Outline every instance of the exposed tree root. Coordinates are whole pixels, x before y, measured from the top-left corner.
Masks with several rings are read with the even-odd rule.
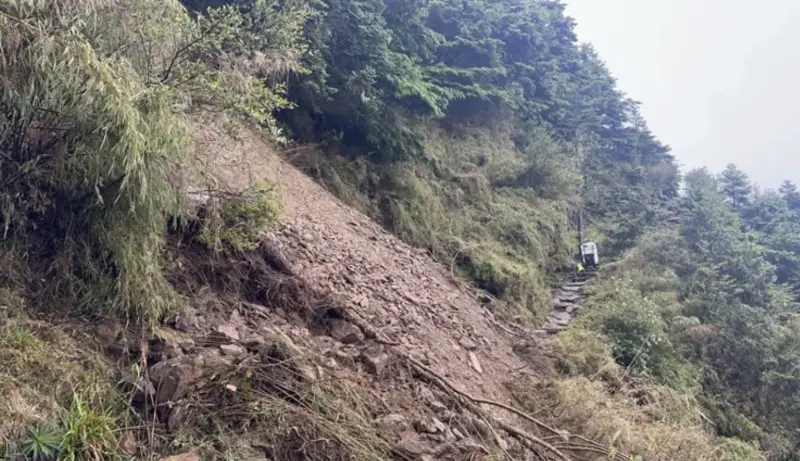
[[[632,458],[628,455],[617,452],[597,442],[578,435],[573,435],[555,428],[513,407],[495,401],[474,397],[467,393],[458,389],[438,373],[406,354],[401,353],[411,367],[433,384],[463,404],[471,411],[482,418],[492,421],[504,431],[524,442],[528,442],[533,445],[532,449],[538,453],[542,450],[546,451],[561,461],[574,461],[571,457],[565,454],[563,450],[581,453],[589,453],[598,454],[614,461],[628,461]],[[550,443],[543,439],[522,430],[502,421],[497,421],[480,408],[480,404],[488,405],[503,409],[534,424],[539,428],[549,432],[561,439],[563,443]]]
[[[481,417],[491,421],[495,421],[502,429],[518,438],[524,439],[548,451],[557,457],[560,461],[573,461],[568,457],[551,444],[540,438],[510,426],[504,423],[496,421],[481,408],[479,406],[477,401],[468,394],[456,388],[443,377],[418,361],[407,355],[403,354],[410,366],[419,373],[427,378],[431,383],[458,400],[470,410]]]

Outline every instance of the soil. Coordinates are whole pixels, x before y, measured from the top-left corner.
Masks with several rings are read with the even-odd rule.
[[[191,318],[174,320],[175,330],[187,330],[192,338],[191,366],[184,367],[189,374],[201,376],[197,363],[227,363],[247,356],[249,348],[240,346],[266,331],[285,336],[315,360],[318,378],[329,376],[355,381],[369,390],[370,398],[379,404],[374,420],[385,438],[415,459],[443,459],[455,457],[441,451],[442,443],[457,441],[463,445],[495,443],[516,459],[543,459],[525,438],[511,436],[514,428],[530,434],[541,434],[541,427],[502,406],[515,406],[512,384],[528,379],[545,379],[552,374],[553,337],[544,330],[532,331],[497,320],[492,312],[499,303],[452,274],[424,251],[405,244],[363,214],[344,204],[301,172],[282,160],[272,147],[244,128],[240,141],[234,141],[204,123],[197,126],[198,156],[210,161],[215,187],[235,190],[244,188],[261,178],[276,186],[284,214],[278,226],[264,236],[268,257],[281,261],[274,274],[296,280],[296,289],[316,294],[316,301],[294,312],[268,305],[268,294],[240,291],[244,298],[236,309],[219,302],[200,285],[188,287],[196,292]],[[497,421],[500,437],[481,436],[474,430],[443,419],[450,409],[447,393],[420,369],[425,368],[476,400],[489,400],[496,403],[472,408]],[[180,344],[162,347],[163,354],[151,368],[163,374],[171,362],[186,363]],[[215,271],[204,276],[214,278],[234,269],[234,262],[217,261]],[[574,293],[572,284],[558,293]],[[171,415],[162,414],[166,424]],[[180,393],[179,384],[171,392]]]

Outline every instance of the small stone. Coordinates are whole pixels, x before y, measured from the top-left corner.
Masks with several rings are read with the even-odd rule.
[[[221,352],[225,355],[235,357],[241,357],[247,354],[247,350],[243,347],[239,345],[233,344],[227,344],[219,346]]]
[[[161,459],[161,461],[200,461],[200,456],[194,451],[190,451],[185,453],[164,458]]]
[[[437,429],[431,421],[427,420],[418,420],[414,422],[414,427],[416,431],[420,433],[435,434],[437,433]]]
[[[417,432],[432,434],[439,434],[437,433],[445,434],[448,430],[448,426],[436,417],[429,419],[416,421],[414,425]]]
[[[341,343],[348,344],[361,343],[364,339],[364,335],[359,328],[344,320],[340,319],[333,319],[330,323],[330,336]]]
[[[347,368],[354,369],[356,366],[356,360],[357,356],[354,356],[346,351],[336,349],[338,350],[333,351],[333,356],[337,362]]]
[[[239,341],[240,337],[237,329],[234,325],[230,324],[222,324],[217,326],[217,331],[221,333],[230,340],[235,341]]]
[[[477,344],[468,337],[463,335],[459,341],[459,344],[465,349],[469,351],[475,350],[477,348]]]
[[[400,441],[393,446],[393,451],[402,457],[417,458],[425,454],[430,454],[428,447],[423,442],[417,434],[412,432],[406,432],[402,437]]]
[[[242,342],[249,347],[253,349],[257,349],[261,346],[263,346],[266,344],[266,340],[264,339],[263,335],[255,334],[249,334],[245,336]]]
[[[175,406],[169,411],[169,415],[167,419],[167,427],[170,432],[175,432],[182,426],[186,419],[186,413],[181,406]]]
[[[447,425],[437,418],[433,417],[435,418],[432,418],[432,423],[435,428],[436,428],[437,432],[443,433],[447,433],[449,428]]]
[[[374,420],[375,424],[382,429],[391,431],[396,432],[404,432],[409,429],[409,425],[406,419],[403,415],[399,414],[389,414],[376,419]]]
[[[477,372],[482,374],[483,372],[480,362],[479,362],[477,357],[473,352],[469,352],[469,358],[471,367]]]
[[[158,335],[163,342],[164,340],[164,351],[170,357],[181,354],[179,352],[190,352],[195,346],[194,340],[189,336],[179,331],[164,327],[158,333]]]
[[[390,362],[390,356],[379,349],[378,350],[368,351],[363,351],[360,356],[362,362],[366,371],[371,374],[378,377],[382,376]]]
[[[134,434],[130,431],[125,431],[120,437],[118,441],[118,446],[120,450],[127,455],[132,456],[136,454],[138,449],[137,443]]]
[[[438,400],[435,400],[430,403],[431,410],[432,409],[438,413],[440,413],[448,410],[448,408],[445,404]]]

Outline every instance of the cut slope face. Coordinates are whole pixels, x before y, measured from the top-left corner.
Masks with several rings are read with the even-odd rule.
[[[276,186],[285,215],[278,230],[269,235],[273,244],[292,265],[297,274],[313,286],[336,295],[350,312],[394,342],[405,352],[424,361],[471,393],[488,395],[509,404],[504,384],[530,372],[525,363],[513,353],[513,336],[495,321],[481,293],[456,278],[424,251],[412,248],[389,233],[365,215],[349,207],[297,169],[281,160],[255,135],[244,130],[241,144],[206,129],[200,137],[205,150],[220,153],[215,171],[227,187],[244,187],[253,180],[264,179]]]
[[[550,373],[551,361],[545,352],[553,343],[547,333],[535,334],[513,325],[503,325],[491,314],[494,301],[457,278],[423,251],[408,246],[361,213],[345,205],[304,174],[283,161],[253,133],[244,130],[240,144],[207,128],[198,131],[198,138],[205,152],[213,152],[213,169],[222,188],[243,188],[260,178],[276,186],[285,213],[279,227],[265,236],[270,246],[291,268],[291,272],[316,292],[328,294],[335,302],[316,306],[315,319],[308,323],[279,320],[272,324],[315,357],[320,375],[355,381],[370,391],[383,408],[374,414],[377,426],[390,426],[384,435],[390,443],[403,445],[402,452],[414,458],[460,459],[478,451],[488,456],[493,448],[515,459],[589,459],[570,451],[583,445],[559,438],[564,434],[514,410],[514,388]],[[476,415],[479,423],[488,417],[496,421],[495,427],[474,424]],[[483,449],[474,452],[473,440],[482,444]],[[448,445],[457,442],[462,444],[454,450]],[[460,407],[461,419],[453,412]]]

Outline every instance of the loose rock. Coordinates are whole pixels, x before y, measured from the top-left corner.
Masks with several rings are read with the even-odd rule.
[[[348,344],[361,343],[364,339],[364,335],[359,328],[342,319],[334,319],[330,321],[330,336],[342,343]]]
[[[404,432],[409,429],[409,425],[406,419],[403,415],[399,414],[389,414],[376,419],[374,420],[375,424],[382,429],[394,432]]]
[[[477,349],[477,344],[468,337],[463,335],[459,341],[459,344],[465,349],[469,351],[471,351]]]
[[[362,351],[360,358],[366,371],[371,374],[379,377],[382,376],[390,362],[390,356],[380,349],[375,350],[370,350]]]
[[[431,454],[429,449],[415,432],[406,432],[402,437],[400,441],[393,446],[393,451],[398,455],[402,457],[416,458],[426,454]]]
[[[235,341],[239,341],[240,337],[237,328],[231,324],[226,323],[217,326],[216,330],[226,336],[230,340]]]
[[[227,344],[219,346],[221,351],[224,355],[234,357],[242,357],[247,355],[247,350],[243,347],[239,345],[233,344]]]
[[[199,456],[195,451],[191,451],[185,453],[164,458],[160,461],[201,461]]]
[[[469,355],[470,364],[475,371],[482,374],[483,372],[480,362],[478,360],[477,356],[472,352],[470,352]]]

